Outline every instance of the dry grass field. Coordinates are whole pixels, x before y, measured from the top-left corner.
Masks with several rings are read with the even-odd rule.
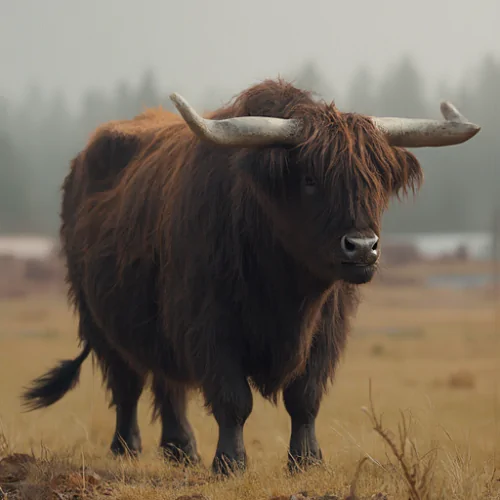
[[[495,470],[500,464],[500,416],[499,393],[500,371],[500,327],[496,309],[500,307],[491,288],[460,290],[434,289],[418,286],[390,286],[376,283],[363,287],[363,299],[344,358],[339,367],[336,380],[323,404],[318,423],[318,435],[326,460],[325,466],[289,478],[285,470],[290,421],[281,403],[276,409],[256,395],[253,412],[244,431],[251,466],[246,474],[223,481],[213,479],[208,470],[217,439],[215,422],[203,409],[197,396],[191,403],[189,412],[205,467],[190,470],[164,465],[156,454],[160,431],[158,423],[150,424],[150,398],[146,392],[139,408],[144,452],[138,463],[110,458],[108,448],[114,427],[114,412],[108,409],[99,373],[94,372],[90,360],[84,365],[80,385],[52,408],[32,413],[22,413],[19,397],[23,386],[61,358],[74,357],[78,350],[75,331],[76,321],[67,308],[65,297],[52,294],[0,301],[0,458],[16,453],[33,453],[36,460],[24,472],[14,456],[0,464],[0,498],[54,499],[101,498],[136,500],[191,498],[221,500],[317,497],[332,498],[451,499],[500,499],[500,477]],[[422,277],[437,265],[423,265],[393,272]],[[376,416],[382,415],[382,427],[375,429],[366,408],[370,407],[369,382]],[[400,433],[403,422],[410,426],[401,452]],[[451,264],[440,272],[456,271],[458,265]],[[472,273],[483,266],[477,263],[468,267]]]

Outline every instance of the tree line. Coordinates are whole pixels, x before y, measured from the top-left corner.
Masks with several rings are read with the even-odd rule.
[[[482,131],[469,142],[459,146],[413,151],[422,163],[425,175],[424,185],[416,198],[405,202],[394,201],[384,219],[384,230],[392,232],[427,232],[490,231],[493,211],[500,203],[500,135],[497,121],[500,109],[500,61],[492,56],[485,56],[473,74],[467,74],[456,88],[444,84],[429,92],[421,73],[410,57],[403,57],[377,81],[368,68],[361,67],[353,76],[346,95],[339,96],[314,63],[308,61],[290,78],[300,87],[316,92],[320,97],[335,101],[341,110],[388,116],[440,118],[439,103],[441,98],[450,99],[472,121],[481,125]],[[173,109],[168,97],[169,92],[161,89],[153,71],[146,71],[137,87],[122,81],[111,93],[91,89],[84,94],[79,114],[71,113],[62,91],[46,94],[37,86],[32,87],[21,104],[15,104],[4,97],[0,99],[0,233],[28,232],[55,235],[58,229],[60,204],[60,187],[72,157],[83,147],[91,131],[102,122],[112,119],[131,118],[146,107],[162,105],[166,109]],[[220,105],[207,93],[205,109]]]

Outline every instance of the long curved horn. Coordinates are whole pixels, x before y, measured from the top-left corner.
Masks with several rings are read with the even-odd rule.
[[[382,131],[391,145],[395,146],[411,148],[426,147],[439,147],[459,144],[468,141],[480,131],[481,127],[468,121],[457,109],[454,105],[447,101],[441,102],[441,112],[445,120],[443,121],[424,119],[385,117],[370,117],[378,129]]]
[[[263,146],[273,144],[296,144],[301,130],[301,121],[294,119],[284,119],[272,117],[264,117],[248,116],[217,120],[211,120],[200,116],[187,102],[184,98],[176,93],[169,96],[173,103],[192,131],[200,138],[222,146],[235,147]]]

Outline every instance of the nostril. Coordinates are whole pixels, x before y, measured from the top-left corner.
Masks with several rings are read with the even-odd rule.
[[[345,237],[344,240],[344,248],[349,252],[354,252],[356,249],[356,245],[347,237]]]
[[[378,240],[373,244],[372,249],[372,250],[376,251],[378,248],[379,244],[379,240]]]

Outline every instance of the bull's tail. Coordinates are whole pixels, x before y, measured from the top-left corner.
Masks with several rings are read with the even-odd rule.
[[[22,395],[23,405],[27,411],[30,411],[50,406],[60,400],[64,395],[78,384],[80,374],[81,366],[92,350],[89,344],[85,343],[84,347],[79,356],[72,360],[61,360],[59,364],[43,375],[33,381],[31,387],[27,388]]]

